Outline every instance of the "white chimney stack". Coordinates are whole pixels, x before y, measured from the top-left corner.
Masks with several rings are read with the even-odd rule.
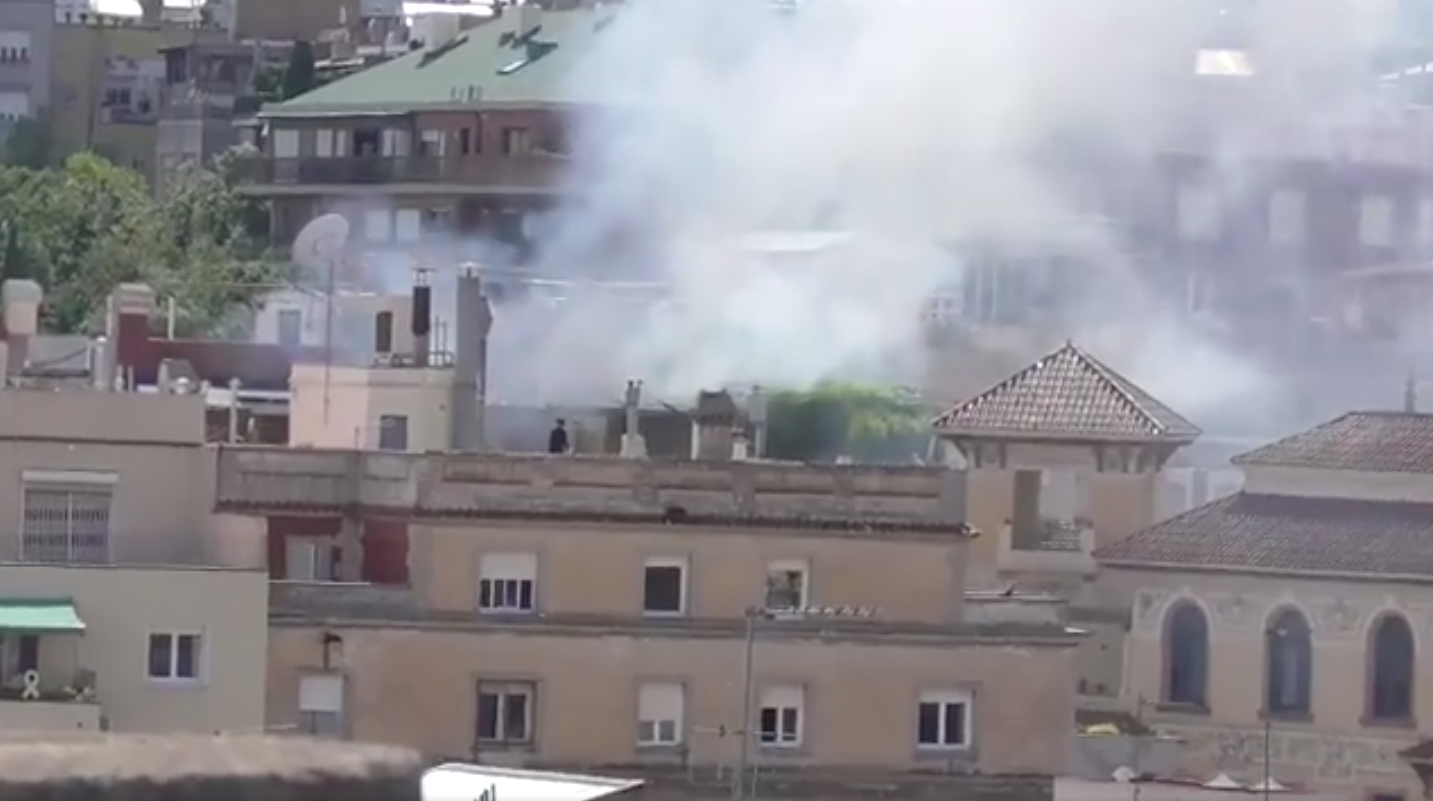
[[[6,331],[8,335],[29,337],[38,334],[38,313],[43,297],[43,292],[39,284],[31,280],[19,279],[5,280],[0,290],[0,296],[3,296],[3,311]]]
[[[28,364],[29,340],[38,333],[38,314],[44,292],[37,282],[24,279],[9,279],[0,286],[0,299],[7,337],[5,375],[14,375],[22,373]]]

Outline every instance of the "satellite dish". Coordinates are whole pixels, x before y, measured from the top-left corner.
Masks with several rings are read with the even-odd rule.
[[[296,236],[292,249],[292,258],[295,263],[304,266],[326,266],[341,257],[349,232],[349,223],[342,215],[330,213],[316,218],[307,224]]]

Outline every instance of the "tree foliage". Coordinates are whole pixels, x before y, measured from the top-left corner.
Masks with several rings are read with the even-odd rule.
[[[312,45],[306,40],[299,40],[293,44],[288,65],[284,73],[282,87],[283,99],[288,100],[308,92],[317,87],[316,65]]]
[[[840,383],[825,383],[808,390],[775,392],[769,401],[767,452],[773,458],[813,461],[830,460],[840,456],[849,456],[857,460],[905,461],[924,456],[928,439],[929,414],[913,394],[891,388]]]
[[[112,287],[123,282],[147,282],[163,298],[173,298],[180,313],[179,327],[186,332],[206,330],[219,324],[260,290],[252,284],[275,280],[276,267],[261,258],[260,244],[246,227],[245,205],[219,173],[194,167],[179,171],[160,199],[152,196],[143,177],[89,152],[70,156],[60,168],[0,167],[0,213],[4,276],[34,278],[47,289],[42,315],[48,330],[77,334],[95,327]]]

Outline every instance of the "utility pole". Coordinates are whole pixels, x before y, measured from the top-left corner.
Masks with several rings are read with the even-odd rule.
[[[746,609],[743,648],[743,675],[741,691],[743,707],[739,732],[740,742],[737,768],[732,787],[732,801],[744,801],[755,796],[755,775],[753,774],[749,793],[747,781],[751,761],[753,742],[753,718],[755,710],[754,656],[759,624],[764,621],[798,621],[815,619],[866,618],[874,617],[879,611],[872,607],[846,607],[813,606],[787,608],[753,607]]]
[[[1141,694],[1137,696],[1134,722],[1137,730],[1134,735],[1134,749],[1131,768],[1134,774],[1131,782],[1132,786],[1132,792],[1131,801],[1140,801],[1142,786],[1140,778],[1142,774],[1142,761],[1143,749],[1146,736],[1143,715],[1145,704],[1145,697]]]

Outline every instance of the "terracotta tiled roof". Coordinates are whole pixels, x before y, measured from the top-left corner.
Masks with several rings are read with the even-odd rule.
[[[1234,457],[1233,464],[1280,466],[1371,472],[1433,473],[1433,414],[1395,411],[1364,411],[1347,413],[1333,420]]]
[[[1037,361],[988,390],[950,409],[933,421],[937,431],[1028,438],[1082,438],[1100,440],[1190,442],[1199,436],[1201,430],[1138,386],[1068,341],[1063,347]]]
[[[1162,522],[1095,553],[1104,562],[1307,572],[1433,577],[1433,504],[1391,502],[1239,493],[1201,506]]]

